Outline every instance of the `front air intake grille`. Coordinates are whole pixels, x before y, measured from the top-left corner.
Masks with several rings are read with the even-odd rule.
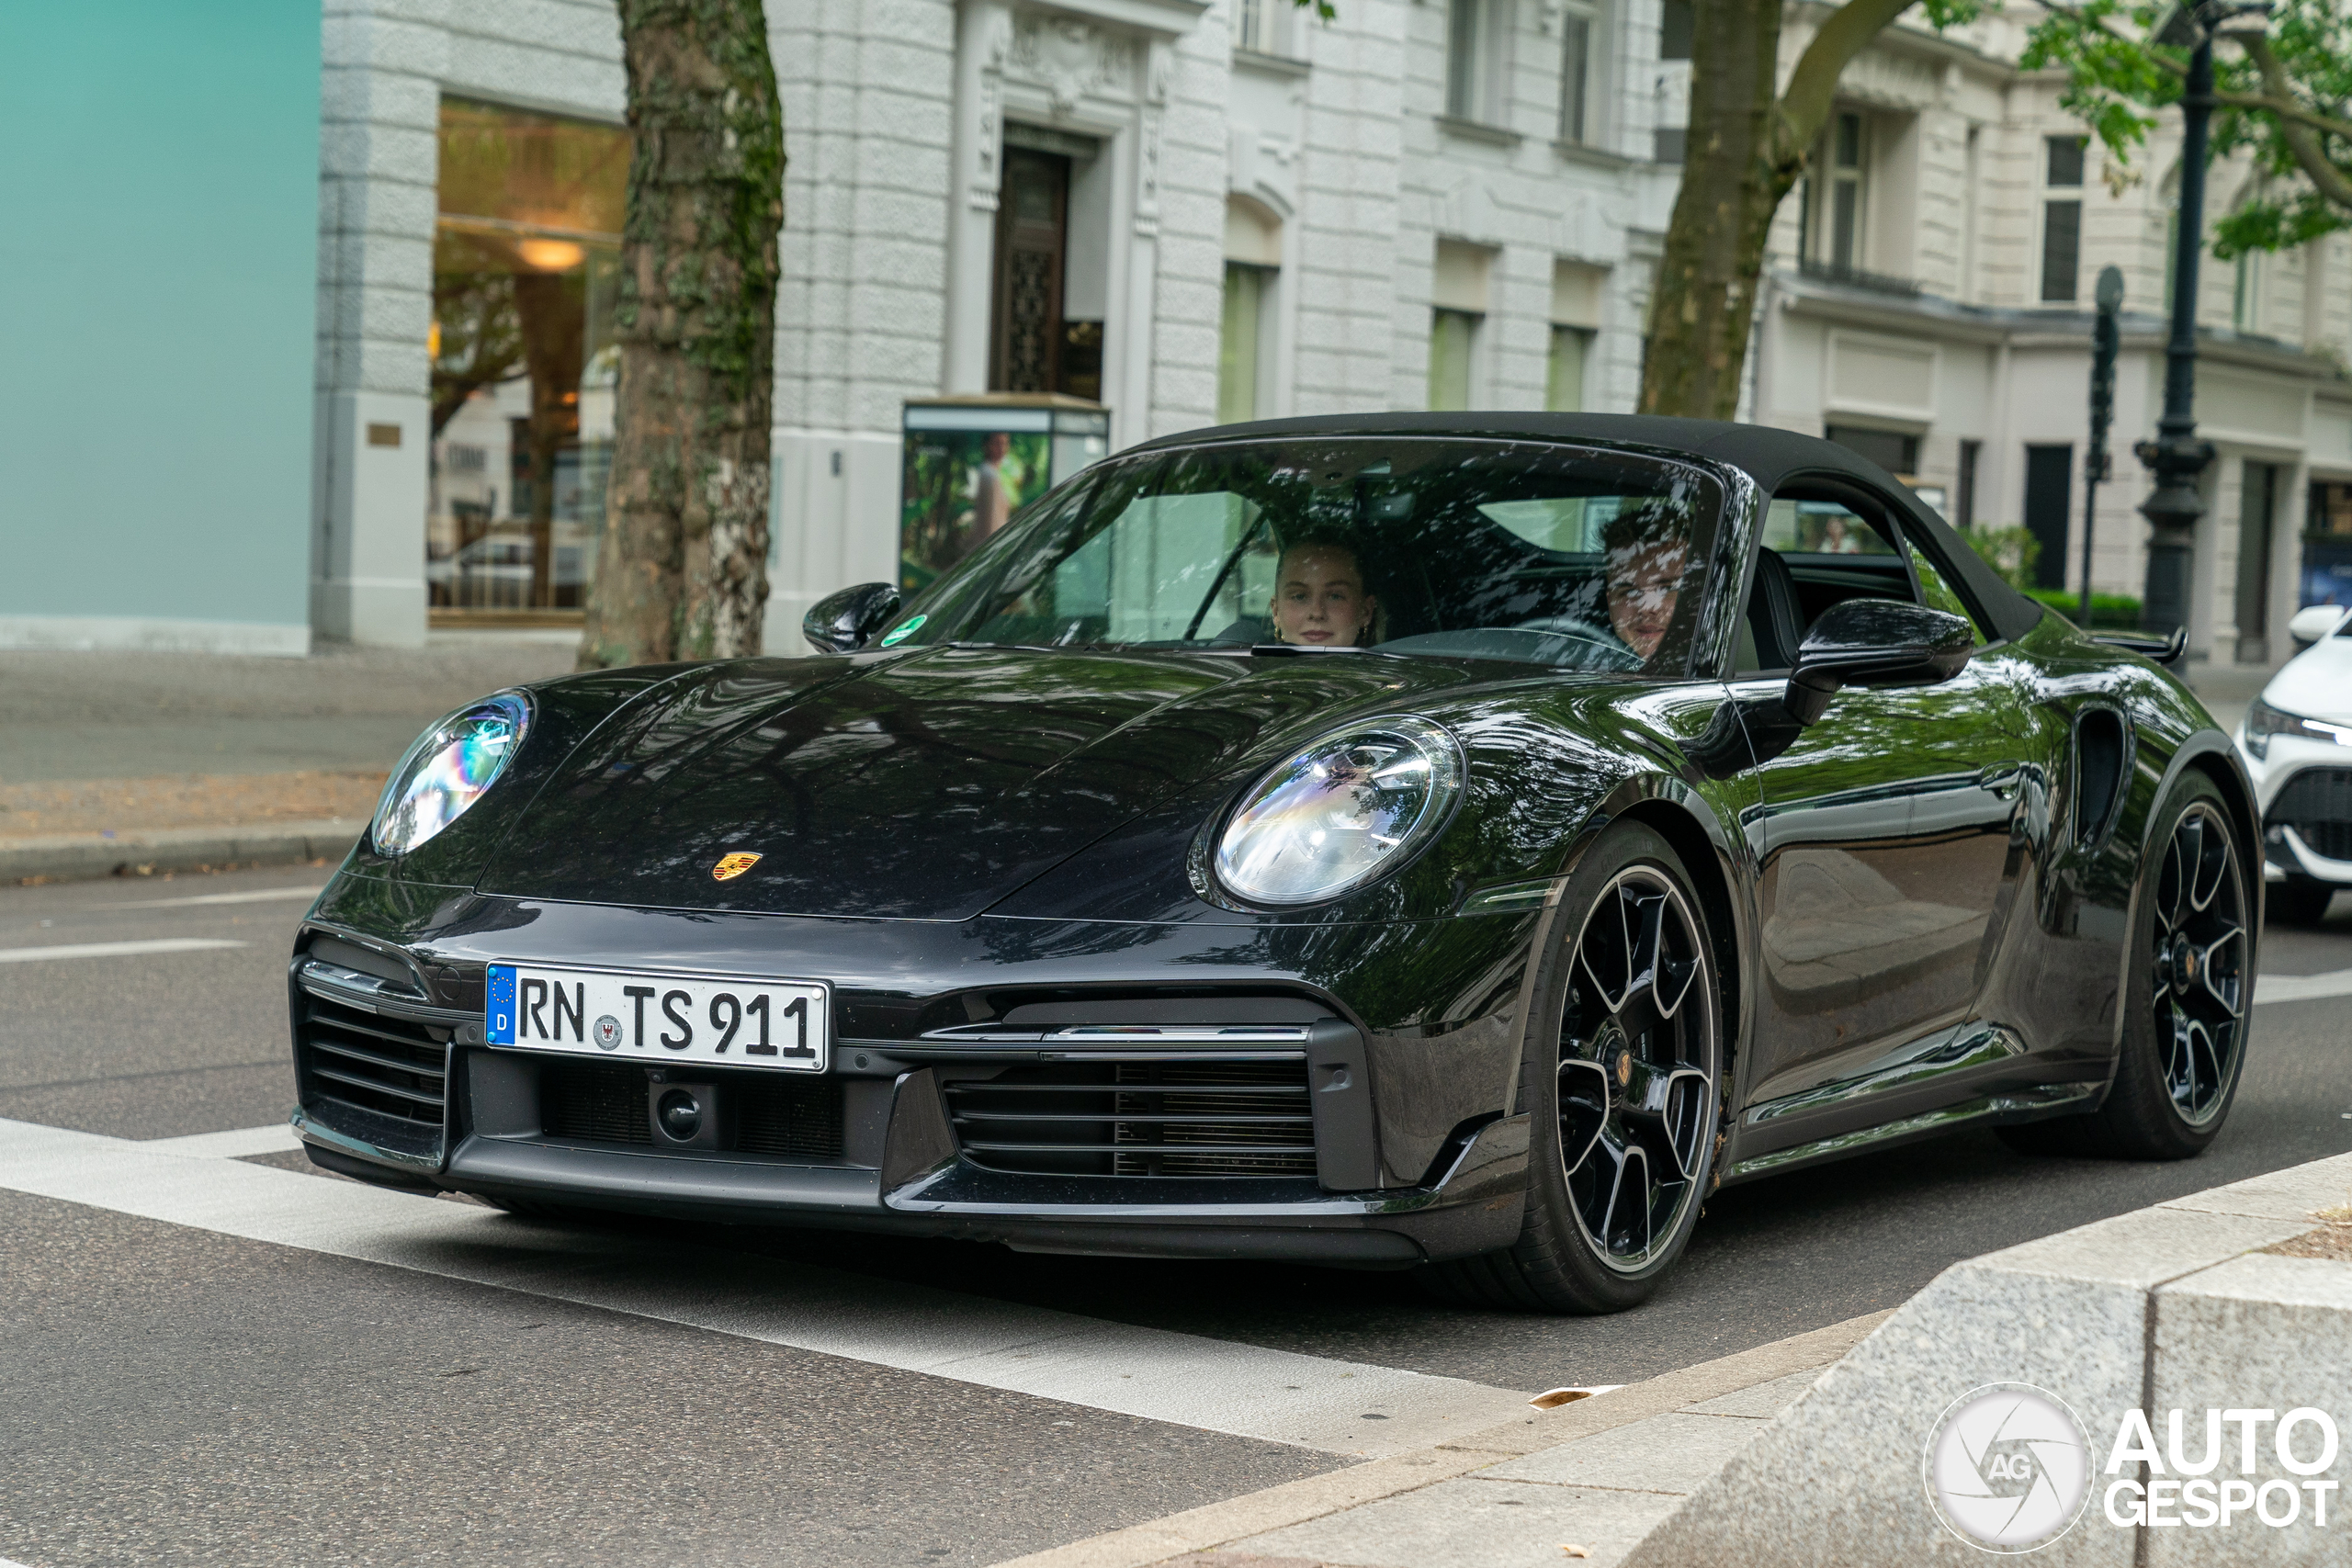
[[[2293,775],[2274,801],[2268,815],[2270,823],[2289,825],[2314,852],[2331,859],[2352,860],[2352,769],[2312,768]]]
[[[741,1152],[802,1158],[838,1159],[843,1147],[842,1094],[838,1079],[774,1077],[734,1078],[727,1089],[735,1109],[735,1147]]]
[[[788,1159],[838,1160],[843,1146],[842,1095],[839,1081],[829,1078],[738,1073],[713,1076],[733,1132],[731,1143],[723,1136],[719,1147]],[[545,1134],[561,1139],[653,1146],[658,1143],[650,1120],[650,1080],[644,1068],[630,1064],[552,1059],[539,1064],[541,1124]]]
[[[989,1169],[1028,1174],[1186,1177],[1312,1177],[1317,1170],[1305,1060],[1229,1061],[1197,1057],[1169,1061],[1069,1062],[1015,1067],[987,1080],[950,1081],[945,1088],[956,1133],[966,1157]]]
[[[307,1099],[333,1101],[439,1131],[444,1120],[446,1045],[451,1032],[448,1028],[386,1015],[305,993],[298,1032],[298,1045]]]
[[[539,1090],[543,1130],[549,1137],[650,1145],[654,1142],[648,1097],[648,1081],[645,1070],[633,1065],[583,1061],[548,1061],[541,1064]]]

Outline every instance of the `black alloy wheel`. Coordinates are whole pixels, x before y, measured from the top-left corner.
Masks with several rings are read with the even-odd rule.
[[[1440,1295],[1486,1305],[1589,1314],[1623,1310],[1645,1300],[1690,1239],[1711,1172],[1724,1074],[1718,989],[1704,914],[1678,856],[1665,839],[1636,822],[1611,829],[1588,853],[1561,908],[1583,911],[1564,923],[1567,935],[1556,984],[1560,1022],[1555,1043],[1539,1056],[1531,1039],[1522,1100],[1532,1118],[1530,1189],[1521,1239],[1510,1250],[1434,1266],[1426,1273]]]
[[[2211,802],[2193,803],[2175,829],[2157,877],[2151,954],[2154,1036],[2163,1044],[2165,1086],[2181,1122],[2199,1129],[2219,1118],[2235,1084],[2245,1032],[2248,931],[2245,903],[2228,823]]]
[[[2189,772],[2177,783],[2158,818],[2163,829],[2143,866],[2115,1079],[2099,1111],[2002,1129],[2004,1140],[2021,1152],[2174,1160],[2197,1155],[2219,1134],[2233,1098],[2245,1060],[2256,959],[2246,856],[2219,789],[2202,773]]]

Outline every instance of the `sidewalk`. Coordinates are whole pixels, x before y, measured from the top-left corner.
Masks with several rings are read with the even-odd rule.
[[[423,727],[454,707],[499,687],[569,671],[574,652],[569,637],[474,634],[436,638],[420,650],[331,646],[305,660],[114,652],[0,651],[0,884],[340,859],[373,809],[386,772]]]
[[[1597,1566],[1615,1563],[1744,1450],[1832,1365],[1891,1314],[1882,1312],[1602,1393],[1430,1449],[1351,1467],[998,1564],[999,1568],[1531,1568],[1580,1559]]]
[[[2075,1411],[2087,1457],[2064,1504],[2081,1510],[2045,1560],[2065,1564],[2226,1560],[2284,1564],[2346,1561],[2326,1523],[2260,1517],[2216,1539],[2146,1528],[2199,1519],[2118,1517],[2118,1495],[2140,1496],[2141,1471],[2116,1481],[2111,1462],[2133,1416],[2185,1405],[2199,1433],[2213,1415],[2343,1418],[2352,1352],[2352,1156],[2338,1156],[2173,1200],[1951,1266],[1904,1306],[1614,1390],[1435,1447],[1300,1481],[998,1564],[995,1568],[1526,1568],[1574,1561],[1642,1568],[1880,1568],[1888,1563],[1983,1562],[1935,1515],[1923,1484],[1922,1453],[1954,1404],[2004,1383],[2053,1393]],[[2352,1480],[2352,1453],[2328,1436],[2320,1465],[2304,1459],[2288,1477],[2286,1439],[2254,1445],[2222,1472],[2252,1496]],[[1997,1441],[1977,1461],[2005,1473]],[[2195,1506],[2192,1488],[2168,1501]],[[2151,1509],[2163,1483],[2146,1481]]]

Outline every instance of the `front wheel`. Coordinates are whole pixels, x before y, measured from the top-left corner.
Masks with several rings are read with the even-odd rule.
[[[1467,1304],[1586,1314],[1619,1312],[1645,1301],[1688,1244],[1710,1173],[1719,1114],[1724,1057],[1718,989],[1703,912],[1681,861],[1666,839],[1637,822],[1611,828],[1584,857],[1561,907],[1572,910],[1558,977],[1549,990],[1558,1028],[1531,1032],[1521,1097],[1532,1118],[1530,1185],[1521,1237],[1509,1249],[1430,1267],[1424,1275],[1436,1294]]]

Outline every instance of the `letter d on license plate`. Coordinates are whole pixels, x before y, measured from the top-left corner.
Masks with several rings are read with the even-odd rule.
[[[820,983],[492,964],[488,970],[484,1038],[488,1044],[570,1055],[808,1072],[824,1071],[829,1055],[829,992]]]

